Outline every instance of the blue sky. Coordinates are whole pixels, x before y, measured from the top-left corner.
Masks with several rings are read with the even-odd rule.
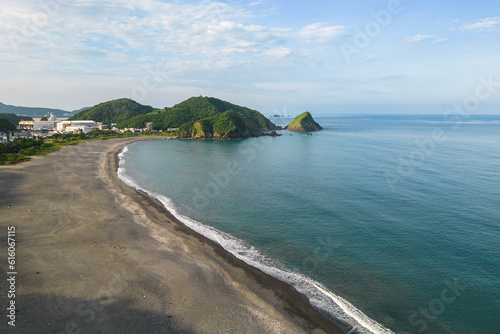
[[[0,102],[17,105],[50,107],[71,110],[122,97],[129,97],[141,103],[159,107],[170,106],[194,95],[214,96],[257,109],[267,115],[284,112],[294,115],[306,110],[319,114],[374,113],[442,113],[453,104],[472,103],[476,113],[499,113],[500,107],[500,54],[500,4],[496,1],[443,1],[407,0],[367,1],[349,0],[339,1],[223,0],[219,1],[45,0],[3,0],[0,12]],[[473,104],[479,89],[481,98]]]

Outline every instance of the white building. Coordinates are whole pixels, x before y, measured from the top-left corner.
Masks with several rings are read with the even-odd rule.
[[[60,121],[20,121],[18,127],[20,130],[37,131],[46,131],[53,130]]]
[[[57,131],[60,132],[67,132],[78,133],[80,132],[87,133],[93,130],[99,129],[99,128],[102,124],[101,122],[97,122],[89,120],[77,120],[75,121],[63,121],[58,123],[57,126]]]

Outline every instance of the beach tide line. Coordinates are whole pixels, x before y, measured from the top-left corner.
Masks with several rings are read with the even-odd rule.
[[[360,310],[343,298],[334,294],[320,283],[299,273],[291,271],[277,261],[262,254],[258,249],[244,241],[229,234],[180,214],[170,198],[161,194],[153,192],[141,187],[137,182],[127,175],[124,166],[124,157],[128,150],[128,145],[119,152],[118,177],[130,187],[142,192],[151,198],[158,200],[172,215],[189,228],[215,242],[239,259],[271,276],[276,278],[292,286],[299,292],[307,297],[310,303],[317,309],[329,315],[332,320],[339,322],[352,333],[365,334],[395,334],[393,332],[367,316]]]

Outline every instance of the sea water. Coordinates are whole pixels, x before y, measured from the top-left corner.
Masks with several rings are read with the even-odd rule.
[[[290,284],[309,298],[312,304],[346,330],[363,333],[500,333],[500,116],[472,116],[468,118],[445,119],[441,116],[357,116],[320,118],[316,119],[325,129],[310,136],[280,130],[283,136],[254,138],[238,141],[188,140],[162,140],[137,143],[129,146],[121,153],[120,175],[129,185],[142,189],[157,198],[185,224],[214,240],[241,259]],[[274,119],[276,123],[285,123],[290,120]]]

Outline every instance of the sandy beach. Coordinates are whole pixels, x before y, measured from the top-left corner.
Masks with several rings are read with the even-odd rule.
[[[7,260],[7,227],[16,227],[16,327],[9,326],[5,311],[9,301],[7,284],[2,284],[0,299],[1,315],[0,332],[13,331],[26,333],[344,333],[325,318],[291,287],[242,262],[208,239],[187,228],[153,200],[126,186],[117,176],[117,152],[130,142],[149,138],[124,138],[109,140],[95,140],[64,148],[45,157],[38,157],[20,165],[0,167],[0,235],[2,246],[1,267],[3,283],[9,271]]]

